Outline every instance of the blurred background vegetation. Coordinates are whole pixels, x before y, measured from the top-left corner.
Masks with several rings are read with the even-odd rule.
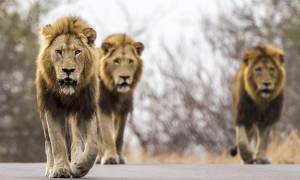
[[[147,70],[137,91],[135,101],[136,112],[131,116],[127,125],[126,148],[129,157],[134,161],[141,162],[154,160],[160,162],[193,162],[202,160],[208,162],[207,158],[194,159],[203,155],[219,157],[217,162],[228,162],[227,155],[227,149],[233,145],[235,137],[233,123],[230,88],[232,76],[239,64],[242,55],[246,48],[261,42],[269,42],[283,48],[286,53],[286,65],[288,80],[285,95],[285,103],[281,121],[277,124],[273,133],[274,142],[271,147],[276,147],[276,152],[272,151],[274,156],[283,156],[283,152],[291,153],[276,162],[289,163],[300,162],[299,158],[295,158],[300,145],[298,132],[300,128],[300,36],[300,1],[262,0],[250,0],[242,4],[231,1],[232,7],[231,12],[220,11],[216,17],[202,17],[199,13],[197,27],[214,54],[211,59],[200,59],[199,50],[202,46],[200,41],[189,41],[180,35],[180,43],[170,45],[162,40],[157,46],[162,56],[157,57],[157,53],[149,53],[146,59],[158,59],[156,66],[156,71]],[[0,0],[0,7],[0,140],[0,161],[7,162],[17,161],[21,162],[44,161],[44,147],[42,129],[36,111],[34,81],[35,67],[35,60],[39,46],[39,35],[42,17],[61,2],[57,1],[46,2],[41,0],[24,1],[10,0]],[[127,32],[147,43],[147,33],[148,24],[135,26],[130,14],[122,2],[118,1],[128,24]],[[154,72],[160,78],[160,87],[152,83],[149,76]],[[132,154],[137,146],[144,159]],[[214,62],[211,68],[206,67],[207,62]],[[132,145],[131,141],[134,137],[137,143]],[[216,162],[214,158],[210,158],[210,162]],[[71,3],[74,1],[64,1],[64,3]],[[186,157],[175,159],[174,154],[178,157]]]

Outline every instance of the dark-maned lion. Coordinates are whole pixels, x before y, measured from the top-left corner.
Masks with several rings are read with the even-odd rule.
[[[248,49],[243,59],[243,62],[235,77],[233,85],[233,98],[235,114],[236,138],[237,149],[244,163],[249,164],[268,164],[271,162],[266,156],[266,150],[269,143],[269,137],[271,126],[279,120],[283,102],[283,90],[285,86],[286,76],[284,65],[284,55],[283,51],[269,44],[266,44]],[[251,149],[250,142],[256,136],[256,148],[255,152]],[[236,154],[232,150],[233,155]]]
[[[64,17],[51,24],[43,26],[42,33],[43,40],[37,60],[36,81],[36,88],[38,109],[44,130],[45,140],[45,148],[47,160],[46,176],[53,178],[70,177],[81,177],[85,175],[93,165],[98,152],[97,137],[97,113],[98,111],[99,85],[97,73],[97,51],[94,47],[94,42],[96,37],[96,33],[86,22],[79,18],[73,17]]]
[[[141,77],[143,67],[143,63],[141,56],[144,47],[141,42],[137,42],[130,36],[123,34],[114,34],[107,37],[102,43],[100,50],[100,72],[99,76],[100,80],[100,97],[99,101],[100,113],[100,123],[99,123],[102,134],[101,140],[104,148],[99,150],[98,162],[105,164],[124,164],[125,160],[122,155],[123,135],[128,114],[133,110],[133,96],[134,90]]]

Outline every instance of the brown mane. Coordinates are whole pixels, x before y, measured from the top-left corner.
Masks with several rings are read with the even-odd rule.
[[[94,42],[87,39],[91,36],[96,36],[93,34],[87,34],[90,27],[85,21],[77,17],[64,17],[59,19],[54,23],[45,26],[42,31],[43,39],[39,55],[37,61],[37,67],[36,80],[38,96],[40,94],[41,97],[38,97],[38,103],[42,110],[47,105],[49,108],[54,109],[56,108],[57,101],[61,101],[62,106],[70,104],[71,105],[78,108],[84,103],[89,104],[95,101],[94,98],[98,96],[98,91],[94,89],[98,87],[97,78],[97,52],[93,47],[94,46]],[[75,34],[83,43],[88,55],[85,62],[85,70],[83,71],[81,80],[79,82],[78,87],[79,91],[76,95],[76,97],[62,97],[62,95],[58,94],[58,86],[56,80],[55,73],[55,69],[52,63],[49,48],[51,46],[51,42],[57,37],[61,35],[67,35],[70,34]],[[89,91],[93,94],[89,99],[89,101],[87,101],[88,96],[82,95]],[[44,99],[49,96],[49,98],[53,96],[53,99]],[[46,105],[51,102],[52,104]],[[45,96],[47,92],[48,96]]]

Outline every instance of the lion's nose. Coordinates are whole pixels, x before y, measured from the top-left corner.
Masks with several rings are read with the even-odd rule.
[[[68,77],[73,71],[74,73],[75,69],[76,68],[64,68],[61,70],[67,74]]]
[[[130,78],[128,77],[130,76],[121,76],[119,77],[125,81]]]
[[[272,84],[269,82],[264,82],[264,84],[263,82],[264,86],[268,87]]]

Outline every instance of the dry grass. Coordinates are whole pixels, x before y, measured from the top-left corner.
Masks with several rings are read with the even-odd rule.
[[[127,157],[129,162],[134,163],[208,163],[237,164],[241,163],[240,157],[231,157],[228,152],[224,150],[224,152],[220,154],[207,154],[202,157],[194,155],[181,155],[173,153],[154,155],[141,154],[131,153],[127,153]],[[281,141],[277,140],[273,141],[269,147],[268,151],[268,155],[272,160],[273,163],[280,164],[295,164],[300,163],[300,137],[298,133],[292,132],[286,139]]]

